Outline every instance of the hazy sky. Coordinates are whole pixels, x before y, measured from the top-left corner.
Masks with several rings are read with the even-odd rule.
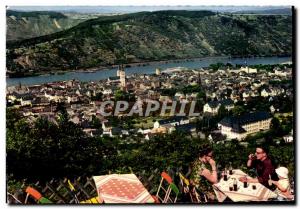
[[[263,10],[276,9],[291,8],[288,6],[284,7],[280,6],[226,6],[9,6],[8,10],[9,9],[13,10],[26,11],[63,11],[83,13],[127,13],[143,11],[171,10],[209,10],[223,12],[230,12],[254,10]]]

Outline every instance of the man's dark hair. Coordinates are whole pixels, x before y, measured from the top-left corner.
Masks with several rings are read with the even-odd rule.
[[[268,155],[269,154],[269,150],[268,146],[264,145],[260,145],[262,146],[257,146],[257,148],[259,148],[263,150],[263,152],[264,152]]]
[[[210,152],[214,151],[211,149],[213,148],[208,147],[204,148],[200,151],[199,156],[200,157],[207,156]]]

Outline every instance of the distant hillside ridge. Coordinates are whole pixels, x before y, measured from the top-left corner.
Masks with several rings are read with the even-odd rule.
[[[40,11],[28,12],[8,10],[6,12],[7,36],[7,40],[10,41],[21,40],[36,37],[53,33],[66,29],[70,28],[74,26],[83,21],[78,19],[70,18],[63,14],[58,12],[46,11]]]
[[[247,14],[260,14],[271,15],[269,14],[276,15],[292,15],[292,9],[290,8],[284,8],[280,9],[274,9],[258,10],[247,10],[234,12],[232,13]]]
[[[42,72],[86,68],[119,64],[176,59],[181,59],[208,56],[276,56],[292,55],[292,17],[285,15],[262,15],[224,14],[207,11],[185,11],[173,10],[171,11],[142,12],[112,16],[105,16],[83,22],[69,29],[48,35],[24,40],[7,42],[7,71],[12,72]]]

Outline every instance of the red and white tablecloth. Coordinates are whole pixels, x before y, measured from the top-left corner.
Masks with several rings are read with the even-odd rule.
[[[93,178],[95,182],[97,188],[97,192],[100,198],[104,200],[105,203],[154,203],[154,200],[147,190],[136,176],[135,174],[110,174],[112,175],[94,176]]]

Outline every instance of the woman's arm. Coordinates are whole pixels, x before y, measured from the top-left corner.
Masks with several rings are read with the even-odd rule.
[[[218,181],[217,176],[217,172],[215,168],[210,172],[208,169],[204,169],[201,174],[203,176],[210,182],[213,184],[217,183]]]
[[[271,180],[271,182],[275,185],[276,185],[277,188],[282,192],[286,192],[288,188],[288,185],[282,185],[278,183],[280,182]]]
[[[215,161],[211,158],[209,161],[210,166],[211,164],[212,171],[209,171],[209,170],[205,168],[200,175],[204,176],[205,178],[213,184],[217,183],[218,182],[217,173],[216,165]]]

